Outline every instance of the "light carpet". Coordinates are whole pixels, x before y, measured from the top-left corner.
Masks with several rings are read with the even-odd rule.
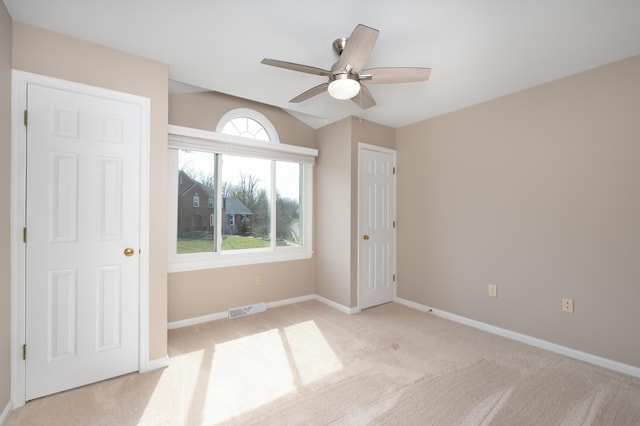
[[[170,366],[160,371],[128,375],[29,402],[9,416],[7,425],[210,425],[214,424],[305,425],[640,425],[640,379],[621,374],[471,328],[393,303],[372,308],[355,315],[347,315],[314,301],[278,307],[259,314],[229,320],[221,320],[169,331]]]

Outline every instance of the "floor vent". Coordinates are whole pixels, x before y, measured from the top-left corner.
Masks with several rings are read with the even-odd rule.
[[[266,303],[259,303],[242,307],[229,309],[228,314],[228,318],[231,319],[239,317],[266,311]]]

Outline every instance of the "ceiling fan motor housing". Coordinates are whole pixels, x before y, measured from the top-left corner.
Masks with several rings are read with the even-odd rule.
[[[339,56],[341,55],[345,47],[348,40],[348,38],[344,37],[343,37],[336,39],[333,43],[333,49],[337,54]]]

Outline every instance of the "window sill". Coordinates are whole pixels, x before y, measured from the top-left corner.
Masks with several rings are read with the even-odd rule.
[[[312,257],[312,252],[303,248],[294,248],[290,249],[278,249],[277,252],[270,251],[266,252],[241,253],[205,254],[186,254],[177,256],[170,260],[168,267],[169,273],[238,266],[241,266],[264,263],[280,262],[309,259]]]

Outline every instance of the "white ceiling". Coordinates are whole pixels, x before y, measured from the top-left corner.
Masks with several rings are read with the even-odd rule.
[[[640,54],[640,0],[634,0],[350,0],[327,0],[311,2],[291,0],[102,0],[3,0],[13,19],[166,63],[172,80],[284,108],[316,128],[351,115],[394,127],[399,127],[634,55]],[[334,39],[349,35],[358,22],[379,29],[381,34],[365,68],[396,66],[425,66],[433,69],[428,82],[368,86],[379,105],[363,111],[351,102],[335,100],[325,93],[300,104],[291,104],[287,101],[311,87],[324,82],[324,78],[263,65],[259,62],[266,57],[328,69],[337,60],[331,46]]]

